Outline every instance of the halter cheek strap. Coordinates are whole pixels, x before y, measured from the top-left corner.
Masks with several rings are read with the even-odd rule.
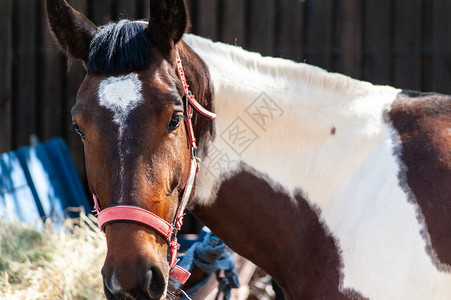
[[[204,116],[210,119],[212,119],[216,118],[216,114],[207,110],[200,105],[196,100],[194,95],[193,95],[189,89],[189,85],[187,83],[182,63],[182,61],[178,53],[177,52],[176,59],[176,64],[178,76],[182,83],[185,97],[186,97],[190,105],[198,112]],[[185,114],[187,113],[185,110]],[[192,117],[192,112],[191,115]]]
[[[203,108],[196,100],[194,96],[189,89],[180,57],[177,52],[177,71],[179,78],[182,82],[186,104],[184,115],[185,123],[188,136],[191,153],[190,167],[188,179],[175,216],[171,224],[165,220],[151,212],[136,206],[121,205],[108,208],[101,210],[97,197],[93,194],[94,204],[94,209],[98,216],[98,221],[100,229],[104,231],[106,226],[110,223],[117,222],[135,222],[152,228],[165,238],[169,245],[169,257],[170,277],[184,284],[190,276],[190,273],[177,265],[177,252],[180,247],[177,241],[177,234],[183,224],[183,217],[185,214],[185,210],[190,198],[196,175],[199,170],[198,158],[196,156],[197,146],[192,123],[193,109],[205,116],[211,119],[216,118],[215,114]]]

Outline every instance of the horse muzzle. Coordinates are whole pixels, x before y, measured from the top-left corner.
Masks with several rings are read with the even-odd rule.
[[[137,265],[135,266],[126,264],[119,267],[112,267],[105,265],[102,272],[104,287],[104,291],[107,299],[138,299],[159,300],[165,298],[167,283],[162,271],[157,265],[144,264],[146,267],[142,265]]]
[[[165,297],[170,269],[166,259],[167,248],[166,241],[161,237],[155,234],[151,229],[136,223],[122,222],[109,224],[106,229],[106,238],[108,247],[108,251],[102,271],[105,295],[109,299],[143,299],[147,300],[162,299]]]

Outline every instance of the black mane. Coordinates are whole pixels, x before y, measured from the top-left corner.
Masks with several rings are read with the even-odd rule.
[[[88,74],[120,74],[143,70],[148,68],[151,60],[151,44],[145,32],[145,24],[122,19],[119,23],[111,23],[101,27],[99,31],[91,42],[89,54],[88,69]]]

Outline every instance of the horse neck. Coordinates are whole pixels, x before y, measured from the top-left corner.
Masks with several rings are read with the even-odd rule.
[[[205,62],[210,72],[214,88],[214,103],[218,118],[215,123],[216,137],[209,151],[221,149],[232,163],[218,167],[208,166],[209,159],[205,162],[208,173],[199,174],[204,189],[199,201],[206,203],[214,200],[215,188],[220,186],[215,178],[221,181],[244,163],[266,175],[291,192],[300,189],[322,208],[335,192],[343,187],[365,160],[373,149],[389,131],[384,121],[384,114],[399,91],[390,87],[376,86],[338,74],[329,73],[319,68],[286,60],[266,57],[245,51],[240,48],[214,42],[192,35],[187,35],[184,40]],[[246,131],[241,140],[230,138],[230,129],[240,132]],[[323,182],[328,182],[328,189],[324,190]]]
[[[422,212],[440,227],[436,245],[447,239],[444,225],[446,189],[435,178],[432,186],[423,174],[442,173],[443,164],[436,170],[433,156],[429,157],[430,149],[444,154],[447,147],[440,143],[431,146],[432,135],[443,137],[442,125],[429,120],[442,118],[449,98],[430,94],[414,101],[395,88],[375,86],[303,64],[297,64],[278,59],[265,58],[239,49],[188,35],[186,41],[208,66],[214,86],[214,103],[218,117],[215,123],[216,136],[208,146],[198,178],[198,199],[191,211],[230,247],[268,272],[283,288],[288,299],[362,299],[360,292],[372,298],[424,298],[434,294],[449,295],[448,282],[435,264],[437,260],[428,231]],[[425,206],[420,209],[404,178],[411,175],[423,194]],[[421,279],[425,273],[433,279],[410,295],[404,294]],[[368,285],[365,274],[381,279],[380,283]],[[408,159],[418,158],[405,165],[404,153],[415,153]],[[405,274],[421,274],[405,281]],[[417,143],[416,137],[427,135],[423,142]],[[428,101],[430,112],[421,108]],[[421,160],[420,168],[413,167]],[[437,190],[445,193],[439,196]]]
[[[197,178],[197,201],[191,211],[236,251],[251,260],[272,275],[284,289],[289,299],[297,299],[301,292],[309,291],[305,296],[331,292],[324,297],[338,299],[341,292],[336,290],[340,279],[339,271],[341,263],[334,240],[322,223],[320,213],[349,181],[375,148],[390,132],[384,121],[384,111],[388,109],[398,91],[392,88],[375,86],[337,74],[332,74],[318,68],[281,59],[265,58],[257,54],[247,52],[239,48],[217,43],[188,34],[184,40],[202,59],[208,67],[214,87],[214,107],[218,117],[215,123],[215,137],[208,146],[208,153],[203,153],[201,170]],[[315,270],[309,267],[313,259],[313,264],[322,265],[323,274],[314,274]],[[316,290],[314,286],[330,286],[335,288]],[[304,286],[291,284],[295,281],[304,282]]]

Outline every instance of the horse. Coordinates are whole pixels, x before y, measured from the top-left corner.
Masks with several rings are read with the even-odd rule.
[[[169,274],[175,270],[173,250],[177,247],[173,239],[181,222],[184,206],[234,250],[268,272],[283,290],[287,299],[451,299],[451,96],[403,90],[357,80],[303,63],[268,57],[187,33],[190,21],[184,0],[151,0],[149,22],[121,21],[98,27],[63,0],[45,0],[50,27],[57,43],[71,61],[81,60],[87,71],[72,112],[74,127],[83,142],[90,191],[95,195],[97,210],[129,215],[133,211],[152,219],[146,223],[139,217],[108,217],[102,221],[108,249],[102,271],[105,294],[108,299],[162,299],[166,296]],[[172,253],[171,262],[167,261],[168,250]]]

